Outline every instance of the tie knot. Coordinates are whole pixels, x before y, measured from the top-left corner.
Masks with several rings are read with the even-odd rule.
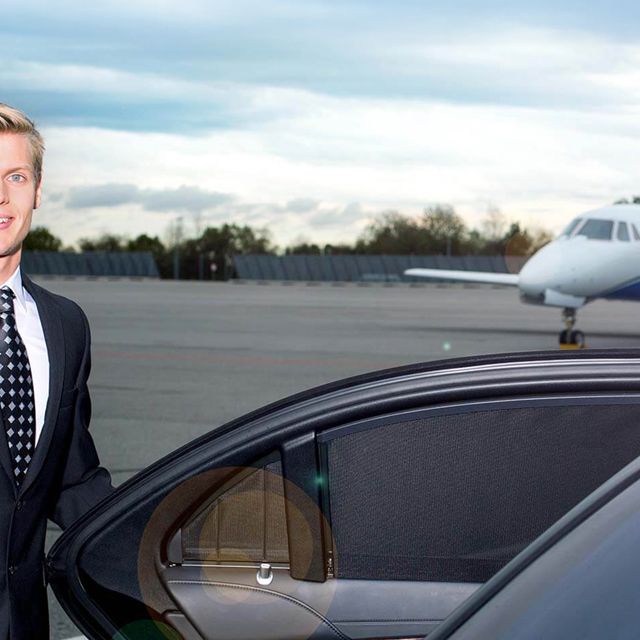
[[[10,287],[6,285],[0,288],[0,312],[13,312],[14,309],[13,304],[13,299],[16,297],[13,291]]]

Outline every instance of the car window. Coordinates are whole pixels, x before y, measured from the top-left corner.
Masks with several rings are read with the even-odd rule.
[[[280,459],[257,469],[248,468],[240,471],[231,486],[199,508],[197,512],[182,529],[182,557],[187,561],[228,562],[269,562],[280,563],[289,561],[286,523],[284,491]]]
[[[629,428],[629,420],[640,419],[640,406],[569,406],[562,409],[538,405],[507,410],[498,404],[494,410],[406,413],[354,427],[348,424],[319,435],[324,485],[331,532],[326,536],[334,562],[334,577],[343,579],[402,580],[481,583],[485,581],[584,497],[640,453],[640,432]],[[289,545],[281,460],[272,456],[265,463],[240,469],[227,483],[198,504],[181,531],[182,558],[185,562],[224,563],[289,563]],[[600,445],[606,433],[609,438],[606,445]]]
[[[640,407],[581,406],[554,407],[536,406],[424,417],[351,430],[346,427],[323,436],[337,578],[361,579],[483,582],[594,489],[640,453],[640,431],[630,428],[630,420],[640,417]]]
[[[637,605],[637,595],[640,590],[640,555],[637,550],[640,533],[640,484],[636,482],[554,546],[518,575],[471,617],[451,636],[452,640],[467,640],[482,638],[497,640],[565,640],[570,637],[591,640],[607,638],[637,639],[640,626],[640,609]]]
[[[588,219],[578,232],[577,235],[586,237],[590,239],[601,240],[611,240],[613,228],[613,221],[600,219]]]

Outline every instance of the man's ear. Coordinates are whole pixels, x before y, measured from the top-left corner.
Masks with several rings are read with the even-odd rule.
[[[42,187],[42,180],[40,177],[40,179],[37,186],[35,191],[33,209],[38,209],[41,203]]]

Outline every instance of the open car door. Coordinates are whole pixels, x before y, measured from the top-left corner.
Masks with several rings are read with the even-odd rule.
[[[423,638],[510,560],[584,498],[640,454],[640,354],[636,352],[555,352],[465,359],[405,367],[357,377],[299,394],[224,425],[144,470],[65,533],[54,546],[47,561],[48,578],[66,611],[90,638],[111,639],[259,640]]]

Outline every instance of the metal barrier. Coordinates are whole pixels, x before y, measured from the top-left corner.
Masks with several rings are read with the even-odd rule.
[[[238,255],[233,257],[236,278],[252,280],[310,281],[358,282],[402,282],[425,281],[421,279],[404,276],[403,270],[416,267],[507,273],[514,269],[519,270],[527,259],[523,257],[508,257],[508,264],[504,256],[497,256],[389,255]]]
[[[159,272],[153,256],[150,252],[88,252],[80,253],[54,252],[37,252],[24,252],[22,258],[22,267],[26,273],[34,275],[77,276],[136,277],[159,278]]]

